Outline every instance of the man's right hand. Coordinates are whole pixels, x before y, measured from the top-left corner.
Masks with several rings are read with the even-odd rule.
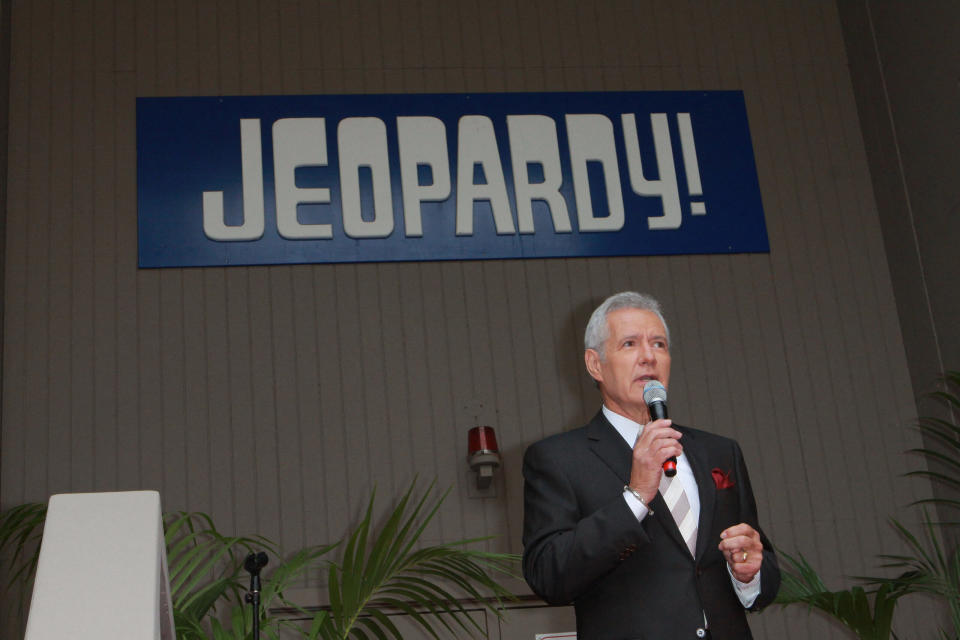
[[[633,448],[631,473],[629,486],[640,494],[648,506],[657,493],[661,477],[663,463],[669,458],[679,456],[683,450],[678,440],[683,436],[680,432],[672,428],[672,421],[668,419],[659,419],[645,425]]]

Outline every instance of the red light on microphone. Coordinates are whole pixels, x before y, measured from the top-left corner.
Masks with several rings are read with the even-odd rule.
[[[675,458],[671,458],[664,462],[662,467],[665,475],[670,478],[674,477],[676,475],[677,467],[677,463]]]

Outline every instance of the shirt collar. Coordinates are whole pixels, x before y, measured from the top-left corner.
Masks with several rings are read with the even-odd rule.
[[[605,417],[626,442],[628,446],[632,449],[644,426],[636,422],[611,410],[604,404],[602,411]]]
[[[602,409],[603,414],[610,423],[621,436],[632,450],[637,439],[642,432],[644,426],[626,417],[614,412],[603,404]],[[687,466],[685,452],[678,455],[678,470]]]

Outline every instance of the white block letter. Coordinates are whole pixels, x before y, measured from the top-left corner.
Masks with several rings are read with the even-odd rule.
[[[624,225],[624,207],[612,123],[606,116],[599,114],[567,114],[565,118],[567,128],[579,227],[580,232],[601,231],[619,231]],[[609,212],[607,217],[596,217],[593,212],[587,168],[588,161],[598,161],[603,169]]]
[[[473,115],[460,117],[458,128],[458,151],[456,209],[456,236],[473,235],[473,201],[486,200],[490,202],[496,228],[498,235],[515,233],[512,215],[506,189],[505,180],[492,122],[487,116]],[[473,184],[474,164],[480,164],[486,179],[486,184]]]
[[[397,124],[406,237],[418,237],[423,236],[421,210],[421,202],[443,201],[450,196],[451,185],[445,126],[442,121],[434,117],[397,117]],[[420,186],[418,178],[418,165],[429,165],[433,178],[433,184]]]
[[[275,199],[278,231],[281,236],[288,239],[332,239],[332,225],[328,223],[318,224],[301,224],[297,217],[297,205],[303,203],[330,203],[330,188],[298,188],[295,183],[295,170],[300,166],[327,166],[327,150],[324,118],[288,118],[277,120],[273,125]]]
[[[653,229],[675,229],[681,226],[681,214],[676,173],[667,118],[666,114],[660,113],[650,114],[659,176],[659,180],[649,180],[644,177],[641,160],[636,123],[634,113],[622,114],[627,161],[632,189],[640,196],[658,196],[662,198],[664,212],[662,216],[648,218],[648,228]]]
[[[338,147],[344,230],[348,236],[356,238],[381,238],[389,236],[393,232],[394,222],[386,132],[384,121],[374,117],[353,117],[343,119],[338,126]],[[363,220],[362,215],[359,170],[362,166],[371,169],[374,210],[372,220]]]
[[[251,241],[260,239],[264,232],[264,200],[260,119],[240,119],[241,135],[242,188],[243,194],[243,223],[238,226],[228,226],[224,221],[223,191],[203,191],[203,224],[205,236],[216,241]]]
[[[517,208],[518,226],[520,233],[534,233],[532,206],[533,199],[546,201],[552,216],[554,228],[557,233],[571,233],[571,226],[565,200],[559,190],[562,183],[562,176],[556,125],[553,119],[542,115],[508,115],[507,119]],[[538,163],[543,167],[544,182],[535,184],[530,184],[528,167],[529,163]]]

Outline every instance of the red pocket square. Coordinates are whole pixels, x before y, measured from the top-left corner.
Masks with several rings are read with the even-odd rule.
[[[718,468],[714,468],[711,472],[714,481],[716,485],[717,489],[725,489],[732,488],[735,484],[732,478],[730,477],[729,472],[725,472]]]

